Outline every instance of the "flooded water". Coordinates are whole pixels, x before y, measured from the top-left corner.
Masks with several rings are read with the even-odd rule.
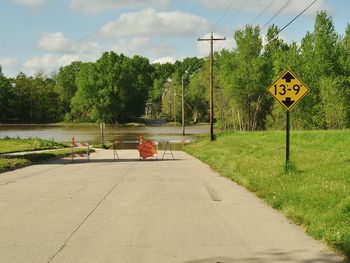
[[[168,141],[172,142],[174,144],[182,144],[183,140],[188,143],[194,140],[195,135],[200,134],[205,134],[209,132],[209,125],[198,125],[186,127],[186,135],[182,137],[182,127],[176,127],[168,125],[147,126],[135,127],[129,127],[114,125],[106,125],[104,132],[104,143],[111,142],[115,140],[122,141],[128,141],[125,143],[121,143],[119,148],[126,149],[131,149],[135,148],[135,143],[131,143],[139,140],[140,135],[144,135],[145,139],[151,139],[160,142],[160,147]],[[66,142],[71,141],[73,136],[77,142],[87,142],[91,144],[99,144],[102,142],[102,138],[99,124],[94,124],[80,125],[76,124],[72,125],[21,125],[10,125],[0,124],[0,138],[8,137],[15,138],[26,138],[37,137],[43,139],[52,139],[58,142]]]

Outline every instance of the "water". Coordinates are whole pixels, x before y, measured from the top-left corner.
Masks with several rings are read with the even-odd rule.
[[[35,137],[48,140],[52,139],[58,142],[70,142],[74,136],[76,142],[87,142],[91,144],[101,144],[101,137],[100,126],[96,124],[78,125],[51,125],[53,124],[45,125],[36,124],[30,125],[14,125],[0,124],[0,138],[6,137],[17,138],[28,138]],[[182,127],[177,127],[165,125],[133,127],[129,127],[114,125],[106,125],[104,133],[104,143],[111,142],[115,140],[122,141],[138,141],[141,134],[144,135],[145,139],[157,140],[162,146],[167,140],[175,144],[182,144],[181,141],[185,141],[189,142],[194,140],[194,136],[198,134],[205,134],[209,132],[209,125],[198,125],[186,127],[186,136],[182,137]],[[123,143],[119,145],[121,149],[131,149],[135,148],[135,143]]]

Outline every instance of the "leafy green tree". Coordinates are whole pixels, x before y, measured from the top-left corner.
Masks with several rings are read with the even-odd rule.
[[[53,79],[47,78],[44,74],[39,72],[35,77],[29,77],[22,73],[18,74],[16,78],[13,80],[12,87],[12,94],[7,96],[9,98],[13,98],[15,102],[11,103],[9,107],[12,113],[10,119],[17,122],[27,122],[31,123],[36,122],[40,123],[45,122],[51,122],[60,121],[62,118],[62,109],[58,94],[54,89],[55,83]]]
[[[261,55],[262,49],[262,41],[260,37],[260,31],[259,27],[246,26],[244,30],[236,31],[234,36],[237,46],[233,56],[230,57],[233,61],[229,64],[234,65],[235,70],[233,71],[228,68],[222,72],[222,83],[227,90],[229,95],[232,99],[231,105],[233,113],[235,125],[239,130],[251,130],[264,129],[266,117],[270,108],[271,99],[266,92],[266,88],[270,80],[264,76],[268,75],[267,66],[264,59]]]
[[[347,24],[347,26],[345,30],[345,36],[341,39],[339,49],[340,54],[339,59],[339,63],[341,67],[342,74],[346,76],[349,76],[350,74],[350,24]]]
[[[163,114],[169,118],[173,118],[173,113],[171,117],[169,112],[173,111],[173,106],[171,110],[169,105],[175,100],[170,98],[170,94],[180,94],[181,90],[182,78],[184,82],[185,92],[186,93],[187,87],[190,81],[190,77],[200,70],[203,66],[204,60],[196,57],[190,57],[185,59],[182,61],[177,61],[173,64],[169,64],[169,63],[161,65],[157,64],[155,65],[156,71],[154,84],[151,93],[150,99],[158,104],[162,104]],[[181,103],[177,103],[176,112],[177,116],[181,117]],[[188,105],[185,103],[186,111]],[[161,75],[158,72],[160,71]]]
[[[230,84],[231,80],[230,76],[232,72],[236,70],[237,66],[237,62],[236,53],[224,49],[218,54],[216,53],[214,57],[215,61],[215,65],[214,65],[217,78],[215,78],[215,91],[214,95],[216,99],[214,104],[215,106],[215,112],[219,126],[222,130],[233,129],[238,129],[238,121],[234,112],[234,98],[233,98]],[[209,81],[208,77],[206,81]],[[209,72],[209,68],[207,71]]]
[[[62,109],[61,102],[57,93],[55,90],[55,84],[54,80],[47,77],[43,74],[39,72],[31,81],[35,91],[34,100],[32,111],[31,121],[40,122],[52,122],[57,121],[62,119]]]
[[[190,82],[186,89],[185,96],[187,103],[187,110],[186,114],[187,118],[191,118],[194,123],[200,122],[209,121],[209,63],[207,63],[191,77]]]
[[[144,110],[149,90],[153,83],[154,68],[150,64],[148,59],[138,56],[131,58],[127,57],[122,54],[119,55],[113,52],[105,52],[99,60],[95,63],[91,63],[82,66],[77,76],[76,84],[77,82],[78,89],[72,101],[72,109],[71,118],[78,120],[102,121],[111,123],[127,121],[142,114]]]
[[[17,100],[16,113],[16,119],[19,121],[26,122],[30,122],[33,118],[34,113],[33,115],[34,109],[33,111],[36,96],[35,91],[33,84],[33,78],[31,77],[27,77],[24,73],[20,72],[16,77],[14,80],[14,84],[15,88],[14,90],[16,99]]]
[[[81,66],[79,73],[78,72],[76,79],[76,83],[78,88],[71,102],[71,112],[68,118],[69,121],[73,122],[77,122],[84,121],[82,122],[91,121],[95,121],[97,117],[96,116],[96,112],[95,105],[96,97],[98,90],[96,84],[98,80],[96,76],[95,69],[95,65],[92,63],[86,63]]]
[[[76,78],[83,64],[82,62],[78,61],[76,61],[67,66],[61,67],[56,77],[56,81],[55,90],[59,95],[60,98],[62,102],[63,109],[65,113],[69,113],[71,109],[70,110],[71,101],[74,96],[76,91],[77,91]]]
[[[323,78],[321,82],[321,91],[322,105],[324,109],[326,128],[335,129],[341,129],[350,127],[350,109],[349,105],[350,97],[350,77],[338,76],[340,77],[332,78],[334,77]]]
[[[11,84],[10,80],[3,75],[2,70],[0,65],[0,122],[3,122],[11,120],[14,116],[13,115],[13,110],[15,98],[14,96],[13,87]]]
[[[298,106],[294,113],[302,128],[310,129],[315,128],[325,128],[325,123],[324,110],[322,106],[320,94],[321,94],[321,81],[323,78],[334,77],[339,73],[339,50],[338,48],[339,36],[335,30],[332,18],[324,11],[317,14],[313,33],[306,34],[302,41],[301,47],[302,53],[301,54],[302,63],[300,67],[301,78],[311,88],[309,93]]]
[[[152,65],[154,69],[154,73],[153,77],[154,81],[152,86],[149,90],[147,102],[147,106],[153,117],[159,117],[162,110],[162,97],[163,97],[166,90],[167,82],[171,79],[172,75],[175,71],[175,65],[171,63],[166,63],[162,64],[158,63],[156,63]]]
[[[162,97],[162,110],[163,116],[164,116],[169,120],[176,121],[174,120],[179,121],[181,117],[181,102],[179,102],[179,99],[181,99],[180,94],[181,86],[181,79],[178,73],[173,73],[171,80],[170,77],[166,83],[165,83],[164,87],[164,91]]]

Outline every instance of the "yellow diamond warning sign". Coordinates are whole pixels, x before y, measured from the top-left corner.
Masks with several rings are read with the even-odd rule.
[[[268,89],[269,93],[271,93],[278,102],[288,111],[292,109],[309,91],[309,89],[290,69],[286,69],[281,75]]]

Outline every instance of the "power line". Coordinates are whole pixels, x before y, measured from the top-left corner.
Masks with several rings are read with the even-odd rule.
[[[283,27],[269,40],[268,41],[265,45],[266,45],[271,41],[280,33],[291,24],[304,13],[313,5],[319,0],[315,0],[309,5],[301,12],[289,22]]]
[[[312,3],[305,8],[295,17],[282,28],[264,45],[262,46],[265,46],[271,41],[286,28],[291,24],[304,13],[313,5],[319,0],[314,0]],[[292,0],[288,0],[276,13],[268,22],[264,24],[264,25],[261,29],[265,27],[267,25],[276,17],[289,5]],[[269,9],[275,1],[276,0],[273,0],[257,17],[261,16],[261,15]],[[212,125],[211,126],[210,130],[210,134],[212,141],[215,137],[215,136],[213,132]],[[239,11],[242,10],[245,5],[248,1],[248,0],[241,6],[241,7]],[[213,108],[212,99],[212,94],[211,95],[211,101],[210,103],[211,109]],[[225,10],[225,14],[217,21],[221,21],[221,19],[225,16],[228,11],[226,12]],[[211,87],[213,84],[213,78],[212,77],[210,81]],[[213,43],[213,37],[211,34],[211,43]],[[212,58],[213,51],[211,51],[211,55],[210,58]],[[213,116],[213,112],[210,109],[211,115],[212,116]],[[210,40],[208,39],[197,39],[200,40]],[[211,61],[211,67],[212,65],[212,59]],[[234,16],[236,16],[237,12],[236,13]],[[227,46],[223,47],[226,48]],[[211,89],[211,94],[212,92],[212,90]],[[230,9],[229,7],[228,10]]]
[[[261,12],[257,15],[251,23],[252,24],[254,24],[267,10],[273,5],[276,0],[272,0]]]
[[[243,3],[235,13],[228,19],[226,23],[228,23],[232,21],[235,17],[237,17],[247,4],[249,1],[250,0],[245,0]],[[217,26],[218,24],[224,17],[232,7],[235,0],[233,0],[230,4],[226,9],[222,16],[220,17],[214,25],[213,27]],[[216,40],[214,40],[214,43],[216,43]],[[226,47],[225,45],[224,49]],[[272,0],[274,1],[276,0]]]
[[[260,28],[262,30],[264,28],[280,14],[292,1],[293,0],[288,0],[270,19]]]
[[[252,20],[250,24],[252,25],[267,11],[276,1],[277,0],[272,0],[257,16]],[[242,25],[239,29],[239,30],[243,28],[243,27]],[[227,45],[223,48],[227,48],[228,47]]]
[[[227,22],[228,23],[234,19],[243,9],[245,7],[249,0],[246,0],[241,6],[234,14]]]
[[[232,7],[234,3],[236,0],[232,0],[232,1],[221,16],[215,23],[213,27],[215,29],[216,26],[220,24],[218,23],[221,22],[221,21],[229,11]]]

